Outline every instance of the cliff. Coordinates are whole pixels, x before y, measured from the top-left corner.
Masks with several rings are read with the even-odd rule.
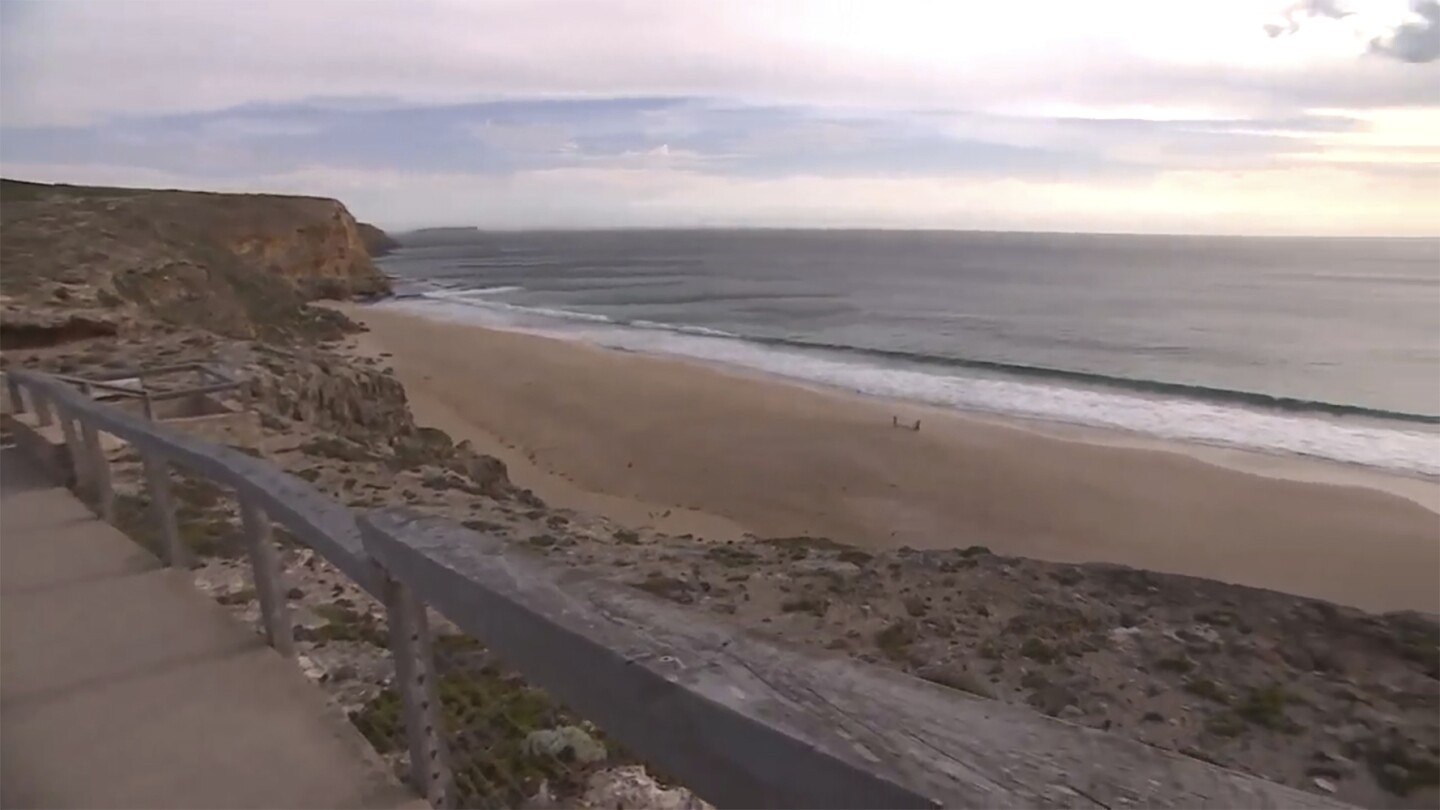
[[[361,222],[357,224],[363,242],[370,256],[376,258],[383,256],[402,246],[384,231],[373,225]]]
[[[339,201],[319,198],[48,185],[0,180],[0,264],[4,269],[4,318],[0,325],[0,339],[11,348],[139,330],[153,325],[199,327],[234,338],[273,338],[296,334],[331,335],[343,330],[344,322],[332,313],[305,308],[305,302],[322,298],[369,298],[389,293],[388,281],[373,265],[356,221]]]

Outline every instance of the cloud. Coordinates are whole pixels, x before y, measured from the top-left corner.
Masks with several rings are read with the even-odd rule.
[[[1,154],[9,161],[121,163],[197,175],[244,176],[320,164],[341,168],[494,173],[565,167],[629,167],[665,163],[714,173],[756,176],[812,175],[827,176],[948,174],[1071,177],[1148,173],[1177,168],[1251,168],[1312,149],[1319,134],[1363,131],[1366,122],[1352,116],[1332,113],[1266,118],[1101,118],[898,110],[857,111],[822,107],[774,107],[704,99],[593,99],[501,102],[397,108],[351,108],[304,104],[132,119],[118,124],[7,129]]]
[[[1122,210],[1151,222],[1138,195],[1164,192],[1177,201],[1166,216],[1202,209],[1194,189],[1283,197],[1260,180],[1299,170],[1314,185],[1327,176],[1408,224],[1387,202],[1412,193],[1405,171],[1427,178],[1440,127],[1422,114],[1440,109],[1440,65],[1433,63],[1436,0],[1371,5],[1260,0],[1034,0],[1019,4],[908,0],[847,4],[818,0],[726,4],[697,0],[372,0],[355,5],[257,0],[238,5],[172,0],[3,0],[0,4],[0,159],[6,172],[69,166],[76,181],[97,182],[125,170],[219,188],[266,187],[340,196],[406,225],[456,220],[444,203],[464,197],[481,225],[741,222],[960,223],[964,226],[1066,227],[1057,206],[1072,205],[1069,222],[1116,228]],[[1048,197],[988,218],[968,189],[985,189],[998,200],[1018,189]],[[1215,200],[1263,220],[1233,219],[1238,227],[1263,228],[1292,216],[1249,209],[1245,200]],[[1348,228],[1313,201],[1337,195],[1292,198],[1318,227]],[[1197,214],[1196,229],[1232,219]]]
[[[1101,106],[1142,103],[1273,110],[1305,106],[1358,107],[1434,102],[1434,79],[1387,60],[1358,60],[1351,50],[1318,51],[1300,60],[1278,59],[1258,26],[1268,4],[1245,0],[1178,0],[1161,4],[1131,0],[971,4],[909,0],[857,5],[804,0],[786,3],[640,2],[633,0],[494,0],[475,2],[372,0],[341,12],[332,3],[256,1],[236,5],[184,0],[86,1],[6,0],[7,23],[0,32],[0,79],[6,123],[13,125],[73,124],[125,117],[224,109],[255,103],[292,103],[321,97],[387,100],[396,106],[465,103],[509,98],[664,97],[730,98],[761,104],[989,110],[1055,103]]]
[[[1049,179],[795,175],[781,178],[720,176],[676,167],[582,167],[526,171],[505,175],[355,170],[307,167],[283,173],[223,181],[124,167],[33,164],[8,167],[18,177],[46,182],[86,176],[107,184],[326,195],[344,199],[357,217],[392,228],[482,222],[494,228],[552,227],[558,216],[573,227],[701,226],[904,227],[1121,232],[1295,234],[1308,233],[1434,235],[1440,204],[1431,192],[1435,176],[1381,178],[1343,166],[1311,166],[1239,172],[1170,171],[1147,177],[1122,177],[1099,181]]]
[[[1355,33],[1368,38],[1370,53],[1391,57],[1402,62],[1417,64],[1440,60],[1440,0],[1413,0],[1411,18],[1383,28],[1377,33],[1364,34],[1357,28]],[[1263,28],[1271,38],[1296,34],[1311,20],[1322,19],[1343,21],[1358,15],[1339,0],[1302,0],[1284,10],[1279,20],[1265,24]]]
[[[1375,52],[1385,54],[1409,63],[1424,63],[1440,59],[1440,3],[1435,0],[1418,0],[1413,7],[1420,19],[1403,23],[1389,35],[1372,40],[1372,48]]]
[[[1349,11],[1342,6],[1341,0],[1302,0],[1284,10],[1282,16],[1283,22],[1265,24],[1264,29],[1269,36],[1274,37],[1298,32],[1305,21],[1312,18],[1322,18],[1340,20],[1353,15],[1354,11]]]

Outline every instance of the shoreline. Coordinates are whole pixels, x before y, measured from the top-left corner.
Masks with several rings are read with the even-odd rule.
[[[625,352],[529,333],[432,319],[398,311],[342,304],[339,309],[369,327],[354,350],[387,360],[406,389],[417,418],[506,461],[513,479],[555,505],[603,515],[621,523],[720,539],[811,534],[873,548],[987,545],[998,552],[1064,562],[1109,562],[1284,591],[1377,610],[1440,608],[1440,484],[1327,461],[1163,440],[1097,428],[975,414],[847,392],[682,358]],[[895,431],[889,417],[924,420],[924,432]]]
[[[1440,480],[1338,460],[1234,446],[1160,437],[1133,431],[1024,416],[947,407],[853,391],[725,363],[675,355],[649,354],[598,346],[603,350],[637,354],[715,370],[721,373],[810,390],[823,395],[850,398],[885,408],[887,412],[934,421],[953,419],[1024,431],[1065,441],[1112,447],[1125,447],[1181,454],[1226,469],[1282,480],[1364,488],[1399,496],[1440,515]],[[476,324],[475,328],[497,331],[512,331]],[[514,331],[539,337],[551,337],[538,332]]]

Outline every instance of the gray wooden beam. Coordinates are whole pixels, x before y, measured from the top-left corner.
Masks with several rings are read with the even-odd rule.
[[[152,390],[149,395],[151,401],[156,402],[191,396],[222,392],[239,388],[242,384],[238,382],[226,382],[200,386],[196,386],[166,390]]]
[[[105,453],[97,430],[93,424],[82,417],[80,421],[83,441],[83,452],[86,457],[90,474],[95,508],[100,517],[112,525],[115,523],[115,501],[109,461]]]
[[[261,504],[270,517],[377,598],[382,594],[375,568],[364,555],[354,513],[307,482],[292,476],[268,462],[168,427],[85,396],[56,377],[29,371],[10,372],[20,384],[49,398],[56,409],[66,414],[82,414],[97,427],[127,442],[139,452],[158,451],[172,464],[229,487]],[[82,476],[86,471],[83,456],[75,460]],[[66,435],[71,448],[78,448],[78,441],[71,441]]]
[[[54,422],[54,416],[52,407],[47,396],[42,392],[35,389],[31,389],[31,399],[34,406],[37,417],[38,425],[42,427],[51,426]]]
[[[387,577],[384,582],[390,645],[396,668],[395,685],[401,697],[409,751],[412,783],[433,808],[454,807],[453,777],[441,724],[441,706],[438,694],[431,636],[425,606],[408,587]]]
[[[26,412],[25,401],[22,395],[21,386],[14,376],[10,375],[6,375],[6,384],[12,411],[16,416]]]
[[[271,521],[257,501],[241,495],[241,512],[243,528],[263,624],[269,644],[284,656],[294,657],[296,653],[293,637],[293,631],[277,551],[273,542]]]
[[[90,484],[89,463],[87,453],[80,440],[80,431],[73,412],[70,408],[57,409],[65,445],[66,454],[69,462],[76,492],[83,498],[89,498]]]
[[[188,568],[190,562],[189,553],[181,541],[176,521],[176,511],[171,488],[169,464],[159,453],[152,450],[143,454],[143,462],[152,515],[160,540],[160,551],[168,567]]]

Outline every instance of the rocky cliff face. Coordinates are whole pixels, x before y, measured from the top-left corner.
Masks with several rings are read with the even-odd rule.
[[[370,256],[376,258],[388,254],[401,246],[399,242],[392,238],[384,231],[373,225],[361,222],[357,223],[361,237]]]
[[[0,337],[10,347],[43,345],[77,333],[76,318],[82,319],[87,334],[131,332],[154,325],[195,326],[236,338],[279,337],[301,333],[321,335],[342,330],[343,318],[304,307],[305,302],[319,298],[372,297],[389,293],[388,281],[373,265],[354,219],[339,201],[315,198],[56,186],[5,181],[0,186],[0,216],[5,238],[0,243],[4,309]]]

